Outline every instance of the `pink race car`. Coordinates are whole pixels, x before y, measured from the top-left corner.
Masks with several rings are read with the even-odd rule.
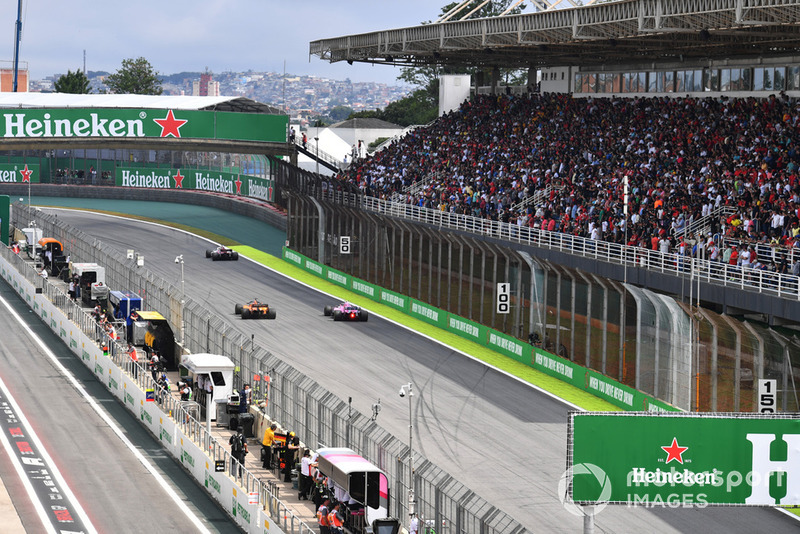
[[[355,321],[364,322],[368,320],[368,312],[349,302],[344,302],[336,306],[326,306],[324,309],[324,316],[332,316],[334,321]]]

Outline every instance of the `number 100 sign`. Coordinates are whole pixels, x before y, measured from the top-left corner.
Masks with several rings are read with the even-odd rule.
[[[497,314],[506,314],[510,313],[510,283],[497,283]]]

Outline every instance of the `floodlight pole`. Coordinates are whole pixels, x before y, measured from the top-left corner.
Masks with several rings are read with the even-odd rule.
[[[408,493],[409,521],[415,513],[414,471],[413,440],[413,423],[412,408],[413,384],[410,382],[400,387],[401,396],[407,396],[409,401],[409,472]]]

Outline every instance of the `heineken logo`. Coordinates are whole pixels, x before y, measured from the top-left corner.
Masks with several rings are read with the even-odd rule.
[[[160,189],[168,189],[172,188],[172,179],[167,170],[167,174],[162,174],[158,171],[152,171],[144,173],[124,169],[121,170],[122,178],[121,186],[126,187],[138,187]]]
[[[17,164],[0,164],[0,182],[5,183],[24,183],[39,182],[39,164],[31,164],[30,166],[26,163],[23,168]]]
[[[166,117],[162,119],[152,119],[162,128],[160,137],[167,137],[171,136],[177,138],[181,138],[180,128],[186,124],[189,120],[181,120],[175,118],[172,110],[169,110]]]
[[[683,453],[688,450],[688,447],[679,447],[677,440],[674,436],[672,442],[670,446],[664,446],[660,447],[667,453],[666,465],[667,464],[674,460],[681,464],[685,463],[684,462],[682,456]]]
[[[142,119],[104,119],[97,113],[89,113],[89,118],[68,119],[64,118],[53,118],[51,113],[44,113],[41,119],[35,118],[30,118],[28,113],[7,113],[3,115],[4,132],[3,136],[7,138],[42,137],[145,137]],[[173,112],[169,111],[168,119]]]

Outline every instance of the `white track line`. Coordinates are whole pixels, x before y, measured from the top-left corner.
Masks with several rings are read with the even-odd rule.
[[[40,348],[47,356],[53,364],[81,395],[92,408],[150,473],[170,498],[196,528],[198,532],[211,534],[210,532],[188,507],[181,498],[169,485],[164,478],[133,444],[108,414],[64,366],[39,336],[36,335],[33,331],[12,308],[6,299],[0,296],[0,301],[28,335]],[[37,446],[42,447],[42,453],[51,464],[56,472],[55,465],[47,455],[37,438]],[[85,518],[85,513],[70,492],[69,495]],[[66,485],[58,474],[59,481]],[[87,524],[92,525],[86,517]]]
[[[87,515],[74,495],[28,420],[2,379],[0,377],[0,387],[8,403],[13,407],[20,422],[24,424],[26,436],[29,440],[35,443],[40,455],[46,462],[46,466],[61,487],[63,492],[79,516],[88,532],[93,533],[97,532]],[[10,442],[4,433],[0,433],[0,437],[9,457],[26,489],[34,507],[41,520],[46,531],[53,534],[59,533],[54,527],[39,497],[36,493]]]

